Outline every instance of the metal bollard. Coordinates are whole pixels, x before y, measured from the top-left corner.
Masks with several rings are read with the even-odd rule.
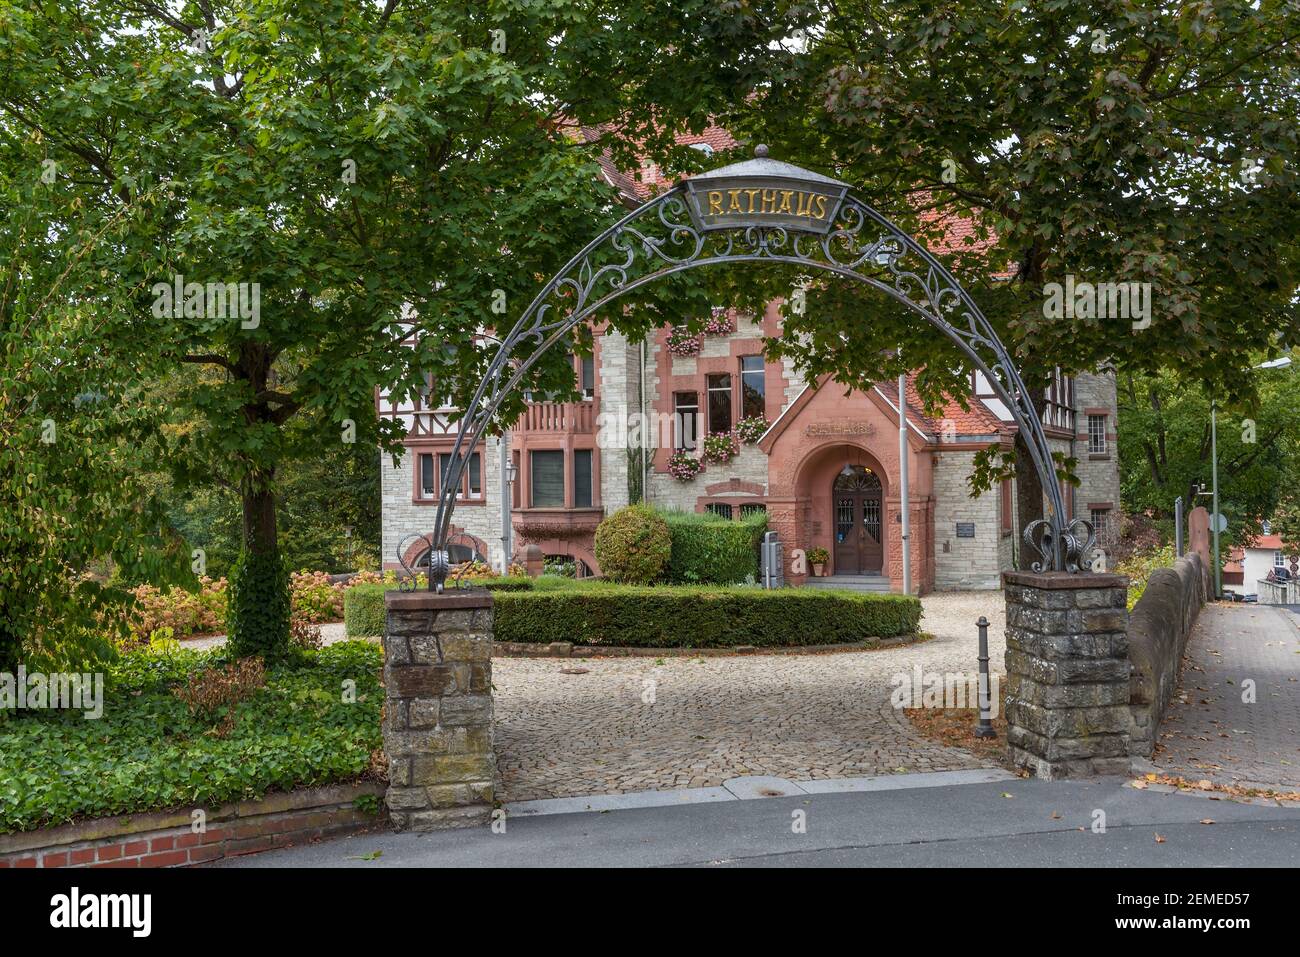
[[[997,736],[991,722],[991,713],[988,641],[988,620],[982,615],[977,622],[979,639],[978,676],[979,720],[974,735],[979,738],[992,738]]]

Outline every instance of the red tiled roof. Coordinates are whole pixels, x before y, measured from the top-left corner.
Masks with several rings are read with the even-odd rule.
[[[955,398],[949,398],[938,415],[932,416],[925,413],[925,405],[916,387],[916,372],[908,376],[906,384],[907,410],[909,418],[928,432],[939,434],[945,432],[945,422],[952,422],[951,431],[962,436],[999,436],[1013,433],[1016,428],[1012,424],[1004,423],[977,398],[972,395],[969,400],[970,409],[964,409]],[[879,383],[878,389],[897,408],[897,383],[893,380]]]

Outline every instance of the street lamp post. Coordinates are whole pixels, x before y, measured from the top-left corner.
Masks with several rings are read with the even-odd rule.
[[[899,450],[900,464],[899,469],[901,520],[902,569],[902,589],[904,594],[911,594],[912,590],[910,553],[909,476],[906,404],[906,375],[900,375],[898,379],[899,421]]]

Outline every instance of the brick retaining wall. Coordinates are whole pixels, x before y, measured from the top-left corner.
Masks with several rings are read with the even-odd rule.
[[[369,783],[357,785],[336,785],[268,795],[262,799],[228,804],[207,812],[202,832],[193,831],[191,810],[145,813],[93,820],[33,831],[0,835],[0,868],[73,867],[160,867],[185,866],[362,831],[385,824],[383,817],[358,810],[354,803],[361,796],[383,797],[384,784]]]

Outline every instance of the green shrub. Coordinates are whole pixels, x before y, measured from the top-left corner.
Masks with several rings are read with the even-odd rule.
[[[495,602],[495,638],[501,641],[541,643],[564,642],[596,646],[656,647],[770,647],[863,642],[871,639],[916,634],[921,615],[920,601],[912,596],[788,588],[773,590],[737,587],[677,586],[637,587],[599,583],[555,587],[550,583],[528,592],[497,594]]]
[[[288,572],[277,548],[267,552],[252,552],[244,549],[232,570],[228,593],[228,643],[233,654],[240,657],[260,655],[269,662],[283,658],[289,652],[290,598]]]
[[[1150,576],[1156,569],[1171,567],[1177,558],[1173,545],[1168,544],[1145,551],[1136,552],[1124,561],[1116,564],[1113,571],[1118,574],[1128,576],[1130,580],[1127,597],[1127,607],[1131,611],[1144,592]]]
[[[346,589],[344,597],[344,620],[346,637],[353,638],[381,636],[384,632],[385,620],[385,608],[384,595],[388,587],[381,583],[357,585]]]
[[[376,646],[361,642],[341,642],[319,651],[304,653],[299,664],[267,667],[264,688],[253,689],[229,706],[225,737],[212,734],[212,714],[194,712],[174,691],[225,664],[224,651],[128,652],[106,670],[103,717],[86,721],[81,712],[62,709],[18,713],[0,723],[0,832],[27,830],[86,818],[180,808],[211,807],[299,787],[356,781],[368,772],[374,752],[382,746],[380,725],[382,653]],[[355,681],[355,699],[339,694],[343,680]]]
[[[533,580],[525,575],[512,575],[505,577],[499,577],[477,581],[475,585],[481,585],[493,592],[511,592],[530,591],[534,586]]]
[[[602,574],[611,581],[632,584],[648,584],[658,580],[669,560],[671,549],[671,537],[666,521],[655,511],[647,505],[632,505],[623,508],[601,521],[595,533],[594,549]]]
[[[669,582],[680,584],[731,584],[757,578],[759,571],[759,551],[762,537],[767,528],[767,515],[761,512],[735,522],[709,513],[664,512],[663,516],[669,528],[671,539],[671,552],[666,576]]]

